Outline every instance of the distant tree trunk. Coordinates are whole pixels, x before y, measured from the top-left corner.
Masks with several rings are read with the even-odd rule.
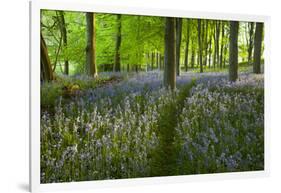
[[[151,70],[155,69],[154,68],[154,58],[155,56],[153,50],[151,53]]]
[[[191,60],[191,68],[193,69],[194,68],[195,58],[195,51],[193,43],[192,42],[192,47]]]
[[[198,62],[199,60],[200,69],[200,73],[204,72],[203,71],[202,56],[202,41],[201,37],[202,39],[201,34],[201,19],[198,19],[198,55],[199,59]]]
[[[236,80],[238,77],[238,40],[239,22],[237,21],[231,21],[230,24],[230,32],[229,43],[230,41],[229,50],[229,80],[232,81],[236,81]]]
[[[180,74],[180,50],[181,46],[182,32],[182,18],[176,18],[176,62],[177,69],[176,72],[178,77]]]
[[[211,64],[212,52],[212,33],[210,33],[209,38],[209,48],[208,55],[209,53],[208,61],[209,59],[208,64],[209,68],[211,68]],[[211,25],[210,26],[211,28]]]
[[[219,49],[220,45],[219,47],[220,33],[220,23],[221,23],[220,21],[216,21],[216,41],[215,45],[216,45],[215,47],[216,51],[216,59],[218,64],[221,69],[222,67],[222,66],[219,60],[220,59],[219,54]]]
[[[227,51],[227,46],[224,46],[224,50],[223,55],[224,53],[223,62],[223,66],[225,69],[226,65],[226,61]]]
[[[40,48],[40,52],[41,56],[40,60],[41,66],[40,64],[41,68],[40,77],[41,81],[50,81],[54,79],[53,73],[50,60],[48,53],[47,47],[44,39],[42,34],[41,33]]]
[[[212,52],[212,38],[210,38],[209,48],[209,52],[208,61],[209,59],[208,64],[209,68],[211,68],[211,64]]]
[[[115,72],[119,72],[121,69],[120,53],[121,41],[122,36],[121,33],[121,26],[122,28],[121,20],[121,16],[119,13],[116,17],[117,28],[116,37],[115,53],[114,66],[114,70]]]
[[[254,22],[250,22],[248,23],[249,31],[249,36],[248,51],[247,49],[248,53],[248,64],[251,64],[252,60],[252,56],[254,40]]]
[[[166,18],[165,31],[165,46],[164,73],[164,86],[173,89],[175,89],[176,85],[176,48],[175,43],[176,39],[175,26],[175,19],[173,18],[168,17]]]
[[[208,24],[209,24],[208,20],[205,20],[205,41],[204,46],[205,44],[204,49],[204,53],[205,51],[204,58],[204,66],[207,66],[207,62],[208,50],[209,45],[208,36],[208,30],[209,32],[208,28]]]
[[[161,70],[161,54],[162,53],[158,52],[158,69]]]
[[[150,60],[150,58],[149,53],[146,54],[147,58],[147,68],[146,68],[148,72],[149,70],[150,66],[149,68],[150,64],[149,66]]]
[[[224,27],[224,23],[222,20],[221,25],[221,40],[220,55],[220,61],[219,59],[220,63],[220,67],[223,67],[223,58],[224,54],[223,53],[225,44],[224,46],[225,42],[224,41],[225,31]]]
[[[261,51],[262,43],[263,27],[263,23],[259,22],[257,23],[256,24],[255,34],[254,45],[254,59],[253,72],[258,74],[261,73]]]
[[[216,50],[217,52],[216,47],[216,22],[218,21],[214,21],[213,26],[213,38],[214,42],[213,51],[213,68],[216,68],[216,64],[217,60],[216,55],[217,57]]]
[[[190,37],[189,39],[190,33],[190,23],[189,19],[185,20],[187,21],[187,27],[186,36],[186,40],[185,55],[185,59],[184,61],[185,71],[189,70],[188,69],[188,62],[189,56],[188,58],[189,50],[189,41]]]
[[[159,53],[159,70],[162,70],[162,55],[163,54]]]
[[[59,22],[60,30],[63,41],[63,46],[64,50],[67,50],[68,43],[67,42],[67,33],[66,26],[65,22],[64,13],[63,11],[58,11],[59,18]],[[64,67],[64,72],[67,76],[69,73],[69,63],[68,58],[69,57],[65,56]]]
[[[95,17],[93,13],[86,13],[87,34],[87,38],[86,57],[86,70],[88,75],[96,77],[97,75],[96,59],[95,48]]]

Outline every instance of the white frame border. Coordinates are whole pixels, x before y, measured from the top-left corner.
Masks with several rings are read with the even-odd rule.
[[[30,152],[30,171],[29,180],[31,192],[37,192],[61,190],[86,189],[92,188],[115,187],[142,185],[162,184],[171,183],[180,183],[196,181],[209,181],[218,180],[263,177],[269,176],[269,149],[270,109],[270,74],[269,70],[270,60],[270,17],[266,16],[249,15],[222,13],[199,12],[184,10],[180,10],[148,8],[130,6],[115,6],[103,4],[99,4],[90,0],[39,0],[30,0],[30,56],[29,54],[30,61],[30,114],[29,148]],[[155,177],[128,179],[93,181],[74,182],[66,183],[40,184],[40,64],[40,37],[40,9],[45,9],[88,12],[115,13],[138,15],[167,16],[175,17],[229,20],[247,21],[264,22],[265,28],[265,34],[264,38],[265,48],[264,56],[265,60],[265,112],[265,151],[264,158],[265,162],[263,171],[238,172],[232,173],[225,173],[194,175],[176,176],[168,177]]]

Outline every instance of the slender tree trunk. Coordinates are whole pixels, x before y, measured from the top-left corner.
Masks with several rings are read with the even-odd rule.
[[[229,51],[229,80],[232,81],[236,81],[236,80],[238,77],[238,38],[239,26],[239,22],[237,21],[231,21],[230,24],[230,35],[229,42],[230,40]]]
[[[40,77],[41,81],[50,81],[54,79],[53,73],[50,60],[48,53],[48,50],[44,39],[42,33],[41,35],[40,47],[41,59],[40,57],[41,63],[41,73]]]
[[[209,54],[208,61],[209,59],[208,64],[209,68],[211,68],[211,64],[212,52],[212,39],[210,36],[209,50]]]
[[[200,73],[204,72],[203,71],[202,56],[202,42],[201,37],[202,39],[201,34],[202,36],[201,31],[201,19],[198,19],[198,55],[199,59],[198,62],[199,60],[200,69]]]
[[[217,52],[216,47],[216,22],[218,21],[214,21],[213,28],[214,28],[213,31],[213,38],[214,42],[213,51],[213,68],[216,68],[217,58],[216,57],[217,55],[216,50]]]
[[[149,53],[146,54],[147,58],[147,62],[146,60],[147,64],[146,69],[148,72],[149,70],[150,66],[149,68],[150,64],[149,66],[150,60],[150,58]]]
[[[195,50],[193,45],[192,43],[192,47],[191,60],[191,68],[193,69],[194,68],[195,58]]]
[[[212,52],[212,34],[210,30],[209,39],[209,48],[208,55],[209,53],[208,61],[209,59],[208,64],[209,68],[211,68],[211,64]],[[211,23],[210,25],[210,29],[212,27]]]
[[[204,53],[205,51],[204,58],[204,66],[207,66],[207,62],[208,50],[209,45],[208,36],[208,32],[209,32],[208,28],[209,24],[208,26],[209,23],[208,20],[205,20],[205,47],[204,51],[205,49]]]
[[[186,40],[185,55],[185,59],[184,61],[185,71],[189,70],[188,69],[188,64],[189,56],[188,58],[189,50],[189,41],[190,37],[189,39],[190,33],[190,22],[188,18],[186,21],[187,27],[186,36]]]
[[[252,62],[252,56],[253,50],[254,44],[253,46],[254,42],[254,22],[250,22],[248,25],[249,29],[249,38],[248,53],[248,64],[251,64]]]
[[[67,50],[68,43],[67,42],[67,33],[66,26],[65,22],[64,13],[63,11],[58,11],[59,18],[60,30],[63,41],[63,46],[64,50]],[[68,58],[69,57],[65,56],[64,67],[64,72],[67,76],[69,73],[69,63]]]
[[[176,85],[176,48],[175,43],[176,39],[175,26],[175,20],[176,19],[167,17],[166,19],[165,30],[165,47],[164,72],[164,83],[165,87],[168,87],[172,89],[172,90],[175,89]]]
[[[97,70],[95,57],[95,17],[93,13],[86,13],[87,32],[87,38],[86,57],[86,70],[88,75],[93,76],[97,76]]]
[[[161,70],[161,54],[162,53],[158,52],[158,70]]]
[[[226,66],[226,62],[227,50],[227,46],[224,46],[224,51],[223,55],[224,53],[223,61],[224,59],[223,64],[224,69]]]
[[[120,50],[122,38],[121,31],[122,26],[121,21],[121,14],[117,14],[119,15],[116,15],[116,21],[117,25],[116,38],[115,53],[114,66],[114,70],[115,72],[119,72],[121,69],[121,61]]]
[[[177,76],[181,75],[180,74],[180,50],[181,46],[182,32],[182,18],[176,18],[176,60],[177,72]]]
[[[225,42],[224,41],[225,32],[224,25],[225,27],[223,20],[221,23],[221,39],[220,54],[220,66],[222,69],[223,65],[223,58],[224,54],[223,53],[225,44],[224,46]]]
[[[219,47],[220,33],[220,23],[222,22],[218,21],[216,23],[216,59],[218,64],[221,69],[222,67],[222,66],[219,60],[220,60],[219,53],[220,48],[219,50],[220,45]]]
[[[257,74],[261,73],[261,53],[262,43],[263,27],[263,23],[259,22],[257,23],[256,24],[255,36],[254,43],[254,59],[253,72]]]
[[[155,54],[154,56],[154,51],[152,51],[151,54],[151,70],[155,69],[154,68],[154,60]]]

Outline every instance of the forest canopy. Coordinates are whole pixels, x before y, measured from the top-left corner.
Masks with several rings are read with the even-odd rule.
[[[165,17],[146,16],[124,15],[93,13],[94,21],[94,42],[95,56],[94,60],[98,72],[109,71],[114,71],[114,64],[119,61],[121,71],[144,71],[158,69],[163,69],[164,65],[165,35]],[[177,72],[179,75],[179,71],[196,70],[204,71],[208,68],[213,68],[220,69],[227,68],[229,64],[229,48],[230,22],[222,20],[192,19],[177,19],[175,29],[179,35],[175,43],[177,47],[177,62],[179,66]],[[68,75],[82,74],[86,72],[87,24],[86,13],[46,10],[41,11],[41,29],[42,35],[46,43],[52,69],[55,74],[70,74]],[[238,51],[238,63],[242,65],[252,64],[253,60],[253,54],[256,25],[254,22],[239,22]],[[200,70],[200,63],[202,63],[202,69]],[[120,45],[117,47],[118,40]],[[115,59],[119,55],[119,59]]]

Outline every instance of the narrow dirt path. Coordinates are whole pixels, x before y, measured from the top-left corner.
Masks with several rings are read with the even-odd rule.
[[[161,112],[160,117],[158,121],[158,126],[157,133],[159,137],[160,144],[156,152],[155,151],[155,156],[152,162],[151,172],[151,176],[167,176],[174,175],[177,173],[175,168],[176,162],[177,151],[174,143],[176,132],[175,128],[176,128],[178,122],[178,118],[182,111],[185,99],[189,96],[191,88],[195,85],[195,80],[191,80],[193,81],[183,87],[178,95],[176,100],[164,106]]]

